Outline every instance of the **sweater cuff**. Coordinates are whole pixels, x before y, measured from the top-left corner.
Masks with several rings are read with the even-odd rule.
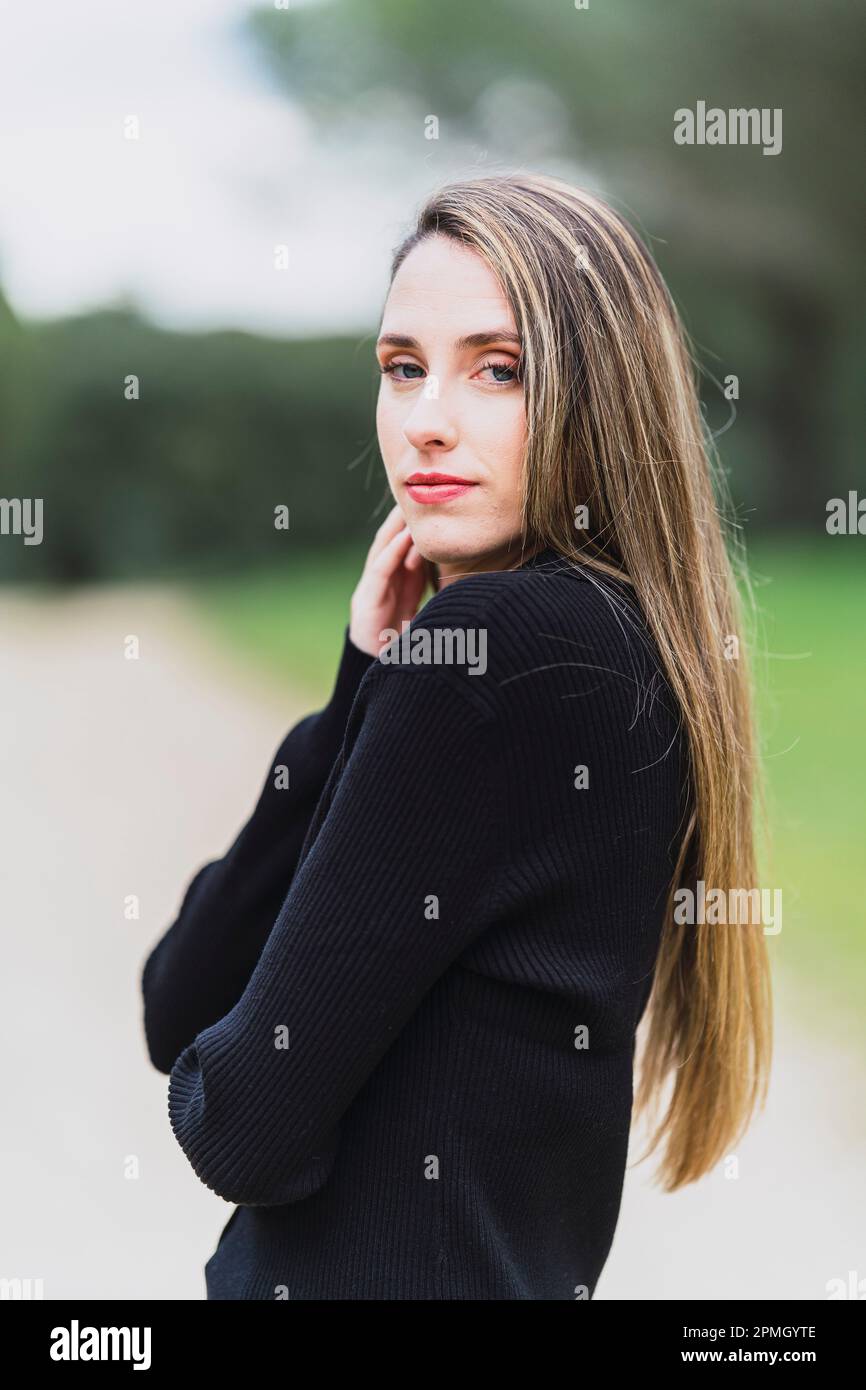
[[[344,640],[334,687],[329,701],[322,713],[329,718],[332,717],[339,722],[341,729],[345,727],[357,691],[366,672],[377,662],[377,658],[363,651],[355,645],[349,635],[349,623],[344,628]]]

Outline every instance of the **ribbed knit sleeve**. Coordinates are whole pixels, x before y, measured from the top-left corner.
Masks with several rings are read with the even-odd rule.
[[[264,945],[288,889],[314,811],[340,749],[354,698],[366,672],[378,662],[351,642],[347,624],[337,674],[329,703],[319,712],[302,719],[278,746],[254,811],[225,856],[202,867],[190,882],[176,919],[148,956],[143,971],[144,1029],[151,1061],[167,1074],[180,1053],[202,1029],[218,1020],[238,1001]]]
[[[484,927],[498,880],[498,859],[503,843],[495,719],[476,703],[463,681],[436,668],[385,667],[375,663],[349,719],[340,768],[311,829],[305,851],[259,960],[239,1000],[224,1017],[201,1030],[172,1067],[168,1101],[171,1126],[199,1179],[228,1201],[253,1206],[288,1204],[310,1196],[326,1181],[338,1150],[341,1117],[435,982]]]

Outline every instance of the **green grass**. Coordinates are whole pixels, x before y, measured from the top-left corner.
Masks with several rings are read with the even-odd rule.
[[[362,569],[365,549],[354,547],[297,555],[280,570],[271,569],[197,584],[192,591],[204,615],[220,638],[228,642],[240,658],[255,664],[270,678],[288,684],[311,700],[311,710],[329,694],[341,648],[344,629],[349,620],[349,600]]]
[[[866,811],[866,734],[863,717],[866,682],[866,566],[861,538],[843,536],[809,544],[789,540],[752,547],[750,562],[758,613],[757,639],[753,653],[770,834],[760,886],[783,889],[783,930],[768,940],[772,954],[794,989],[802,991],[804,1011],[814,1019],[816,989],[825,1003],[828,1026],[852,1027],[866,988]],[[313,710],[328,697],[349,612],[349,600],[363,562],[364,549],[340,549],[298,557],[283,569],[201,584],[194,593],[216,635],[267,675],[302,692]]]
[[[863,715],[866,686],[866,557],[857,537],[841,536],[814,544],[779,543],[755,548],[751,560],[759,622],[755,665],[770,839],[764,870],[766,884],[783,889],[783,931],[771,941],[774,954],[802,992],[804,1009],[810,1008],[806,990],[818,989],[831,1004],[839,1029],[856,1027],[866,989],[866,743]]]

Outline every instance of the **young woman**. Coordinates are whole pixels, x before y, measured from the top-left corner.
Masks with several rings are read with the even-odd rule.
[[[396,254],[379,339],[378,438],[395,506],[380,528],[353,596],[334,691],[324,710],[299,722],[280,745],[255,810],[230,851],[192,879],[177,919],[150,955],[142,977],[150,1058],[169,1075],[169,1120],[198,1177],[236,1207],[205,1270],[208,1299],[590,1299],[617,1226],[632,1113],[637,1024],[648,1014],[637,1109],[652,1107],[673,1082],[649,1151],[665,1140],[661,1177],[671,1191],[706,1174],[742,1134],[766,1084],[770,1045],[768,970],[762,926],[682,922],[672,894],[698,881],[723,890],[755,886],[752,816],[754,755],[735,591],[714,496],[688,347],[673,304],[646,248],[619,216],[597,199],[550,177],[475,178],[437,192]]]

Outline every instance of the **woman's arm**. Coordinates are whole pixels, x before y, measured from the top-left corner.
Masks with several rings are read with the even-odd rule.
[[[377,664],[354,709],[330,805],[321,805],[304,854],[261,956],[240,999],[223,1018],[201,1031],[172,1067],[168,1103],[172,1129],[201,1181],[227,1200],[247,1205],[285,1204],[308,1197],[325,1183],[336,1155],[341,1117],[436,980],[488,925],[503,846],[498,760],[491,755],[496,721],[479,709],[455,676],[436,668],[384,667]]]
[[[176,920],[149,955],[142,976],[145,1033],[151,1061],[167,1074],[184,1047],[203,1029],[220,1019],[240,997],[286,895],[307,829],[329,773],[339,753],[353,701],[361,681],[375,659],[352,642],[347,625],[335,684],[327,706],[299,722],[279,745],[253,813],[224,857],[200,868],[188,887]]]

